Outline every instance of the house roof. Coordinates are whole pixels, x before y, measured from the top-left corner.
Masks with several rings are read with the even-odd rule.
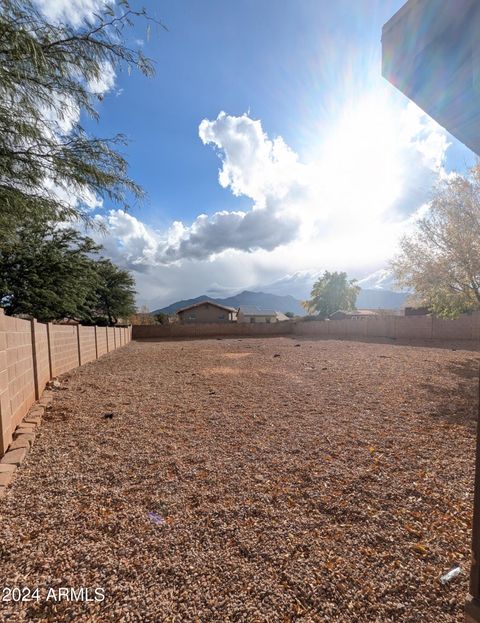
[[[256,306],[251,305],[251,306],[247,305],[243,306],[242,304],[239,309],[244,315],[253,316],[268,316],[272,317],[276,316],[277,312],[275,310],[271,310],[261,309]]]
[[[236,313],[238,309],[226,306],[225,306],[213,301],[207,300],[206,301],[202,301],[182,308],[177,310],[176,314],[183,312],[200,307],[207,304],[218,308],[226,311]]]
[[[358,309],[356,310],[352,310],[348,311],[342,310],[338,310],[332,314],[330,315],[333,316],[339,313],[343,314],[347,316],[378,316],[377,312],[376,312],[372,310],[362,309]]]

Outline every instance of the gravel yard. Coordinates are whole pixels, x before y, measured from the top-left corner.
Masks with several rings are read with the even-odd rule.
[[[1,602],[0,621],[184,623],[286,622],[460,622],[468,585],[478,352],[449,347],[281,338],[134,343],[64,377],[35,443],[6,498],[0,501],[0,585],[39,589],[39,599],[21,604]],[[96,587],[105,590],[104,602],[57,600],[59,587],[86,588],[92,601]],[[462,564],[463,574],[444,586],[438,580],[455,563]]]

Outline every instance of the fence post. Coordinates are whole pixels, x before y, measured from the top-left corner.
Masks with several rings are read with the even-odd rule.
[[[40,397],[39,387],[38,370],[37,352],[36,343],[36,319],[32,318],[31,321],[31,334],[32,350],[33,372],[34,382],[35,398],[37,401]]]
[[[8,378],[7,351],[7,338],[4,314],[4,310],[0,308],[0,456],[2,456],[6,451],[11,439],[9,431],[11,412]]]
[[[82,365],[81,358],[81,352],[80,333],[80,325],[78,324],[76,325],[77,329],[77,335],[78,355],[78,365],[80,366]]]
[[[98,359],[98,351],[97,334],[97,327],[95,324],[94,328],[95,346],[96,355],[96,359]]]
[[[51,324],[49,321],[46,326],[47,328],[47,338],[48,350],[49,368],[49,372],[50,380],[53,379],[53,367],[52,354],[53,348],[51,332]]]

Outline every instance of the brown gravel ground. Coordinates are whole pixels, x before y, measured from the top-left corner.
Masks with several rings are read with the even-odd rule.
[[[0,502],[0,585],[40,588],[40,600],[19,604],[1,603],[0,621],[165,622],[461,622],[468,578],[478,352],[447,347],[282,338],[134,343],[64,377],[34,446],[6,498]],[[106,597],[102,603],[46,600],[48,587],[104,588]],[[444,587],[438,578],[455,563],[461,563],[464,573]]]

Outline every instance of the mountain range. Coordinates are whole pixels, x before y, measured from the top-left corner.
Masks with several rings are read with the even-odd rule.
[[[289,275],[276,282],[261,287],[261,291],[254,291],[246,290],[235,295],[224,298],[213,297],[208,295],[203,295],[190,299],[178,301],[168,306],[156,310],[152,313],[161,312],[171,314],[184,307],[204,301],[210,301],[231,307],[237,308],[243,305],[254,305],[262,309],[271,309],[283,312],[291,312],[297,315],[305,315],[305,311],[300,302],[308,298],[313,283],[319,274],[305,271]],[[409,292],[396,292],[392,290],[394,283],[392,273],[387,270],[380,270],[357,282],[362,288],[357,299],[357,307],[371,309],[381,308],[386,309],[400,309],[409,296]]]
[[[236,295],[225,298],[214,298],[204,295],[191,299],[178,301],[168,306],[151,313],[160,312],[170,314],[174,313],[179,309],[204,301],[216,302],[225,306],[237,308],[243,305],[253,305],[263,309],[267,309],[285,312],[290,311],[297,315],[305,315],[305,310],[301,306],[300,301],[289,295],[282,296],[261,292],[244,291]]]

